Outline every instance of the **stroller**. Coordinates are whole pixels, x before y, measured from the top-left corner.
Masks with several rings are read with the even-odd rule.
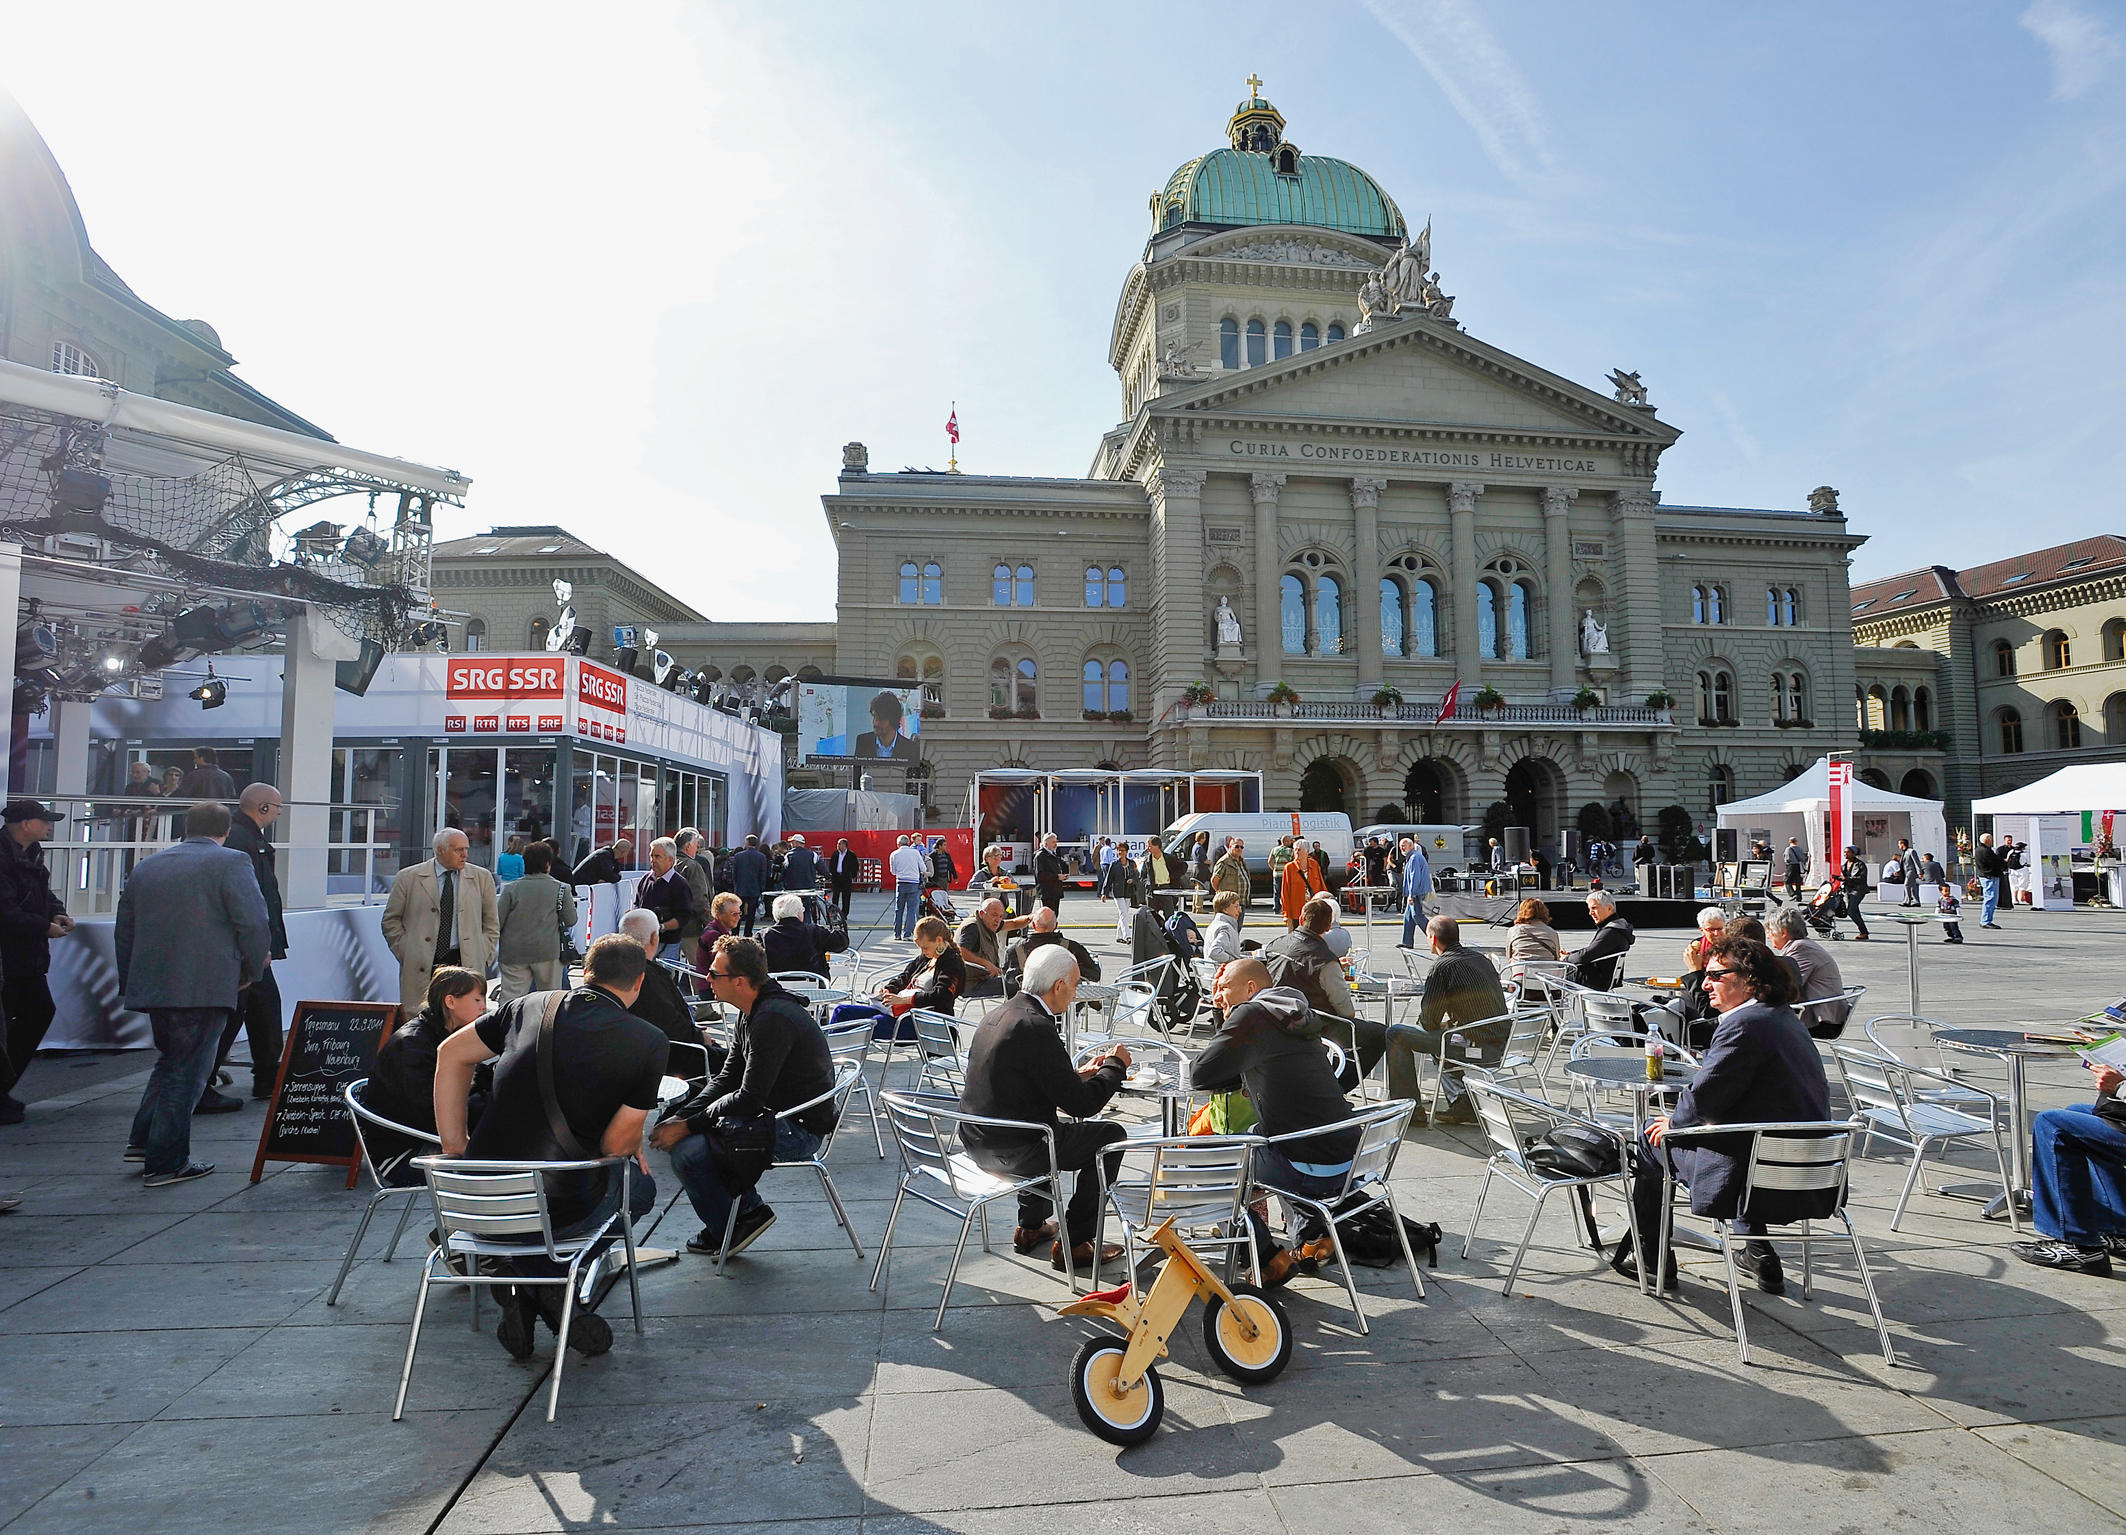
[[[1190,961],[1202,954],[1201,932],[1189,914],[1177,908],[1163,923],[1153,906],[1139,906],[1133,914],[1131,930],[1131,959],[1133,967],[1167,956],[1174,962],[1164,967],[1155,1001],[1162,1029],[1167,1032],[1186,1026],[1201,1007],[1202,993]]]
[[[1835,936],[1835,919],[1846,914],[1843,894],[1836,882],[1828,882],[1805,905],[1803,911],[1804,917],[1812,932],[1824,936]]]

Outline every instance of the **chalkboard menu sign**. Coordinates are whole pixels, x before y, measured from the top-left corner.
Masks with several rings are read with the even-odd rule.
[[[250,1180],[258,1183],[268,1160],[348,1166],[349,1187],[355,1179],[359,1155],[343,1094],[348,1085],[371,1074],[381,1045],[396,1025],[400,1011],[398,1003],[358,1001],[300,1001],[295,1008]]]

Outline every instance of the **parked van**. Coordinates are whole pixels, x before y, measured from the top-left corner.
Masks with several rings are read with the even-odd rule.
[[[1430,866],[1437,872],[1443,867],[1456,870],[1467,867],[1472,861],[1468,847],[1468,836],[1481,833],[1482,825],[1468,826],[1403,823],[1377,823],[1358,828],[1354,835],[1357,843],[1362,845],[1372,837],[1380,836],[1393,848],[1403,836],[1411,837],[1423,851]]]
[[[1341,812],[1305,812],[1297,813],[1194,813],[1181,817],[1166,829],[1161,837],[1170,859],[1185,857],[1198,832],[1209,832],[1214,863],[1228,838],[1240,837],[1245,844],[1244,858],[1249,871],[1257,880],[1256,893],[1263,894],[1262,880],[1267,879],[1269,854],[1281,837],[1295,834],[1308,844],[1319,840],[1329,864],[1332,887],[1341,888],[1353,847],[1353,834],[1348,816]]]

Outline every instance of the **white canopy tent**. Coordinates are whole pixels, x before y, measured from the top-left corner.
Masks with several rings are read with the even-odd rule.
[[[2090,849],[2101,839],[2100,816],[2107,811],[2126,812],[2126,763],[2073,764],[2024,787],[1973,801],[1973,812],[1992,816],[1994,832],[2014,835],[2028,850],[2024,869],[2010,874],[2011,886],[2018,901],[2036,909],[2073,904],[2074,849]],[[2126,895],[2126,879],[2116,864],[2099,871],[2114,906]]]
[[[2021,788],[1973,801],[1972,810],[1978,814],[2049,815],[2126,810],[2126,761],[2068,766]]]
[[[1795,778],[1768,793],[1719,806],[1717,816],[1719,826],[1768,832],[1776,868],[1788,837],[1797,837],[1810,856],[1810,879],[1820,881],[1830,872],[1821,867],[1829,811],[1829,758],[1820,758]],[[1901,838],[1909,838],[1915,850],[1951,861],[1942,802],[1903,795],[1869,785],[1856,777],[1849,786],[1852,844],[1861,848],[1877,875]]]

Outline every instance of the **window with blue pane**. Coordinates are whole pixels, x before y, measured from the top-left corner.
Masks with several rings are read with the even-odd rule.
[[[1300,351],[1315,350],[1320,345],[1319,328],[1312,322],[1306,322],[1300,327],[1299,340]]]
[[[1266,361],[1266,335],[1264,323],[1260,320],[1251,320],[1247,326],[1247,361],[1249,366],[1259,366]]]
[[[942,569],[936,562],[929,562],[922,567],[921,602],[925,605],[942,605]]]
[[[1289,322],[1280,321],[1275,324],[1272,337],[1274,358],[1281,359],[1289,357],[1293,349],[1293,331]]]
[[[1034,604],[1034,571],[1031,566],[1023,564],[1017,567],[1014,586],[1014,605],[1030,607]]]
[[[1087,660],[1082,667],[1083,691],[1083,710],[1091,712],[1104,712],[1107,708],[1104,664],[1097,660]]]
[[[1508,646],[1510,657],[1526,660],[1530,655],[1530,591],[1524,583],[1515,582],[1507,588],[1508,620]]]
[[[1499,631],[1496,590],[1489,582],[1481,582],[1476,589],[1478,609],[1479,649],[1481,657],[1496,659],[1499,653]]]
[[[1107,574],[1107,606],[1111,608],[1121,608],[1126,606],[1126,575],[1123,567],[1109,567]]]
[[[1326,655],[1344,653],[1340,584],[1334,576],[1323,575],[1317,578],[1315,610],[1318,653]]]
[[[1345,338],[1345,328],[1339,323],[1333,323],[1328,326],[1326,334],[1327,341],[1331,343],[1339,342]]]
[[[993,568],[993,590],[992,601],[994,606],[1010,606],[1012,601],[1012,573],[1009,565],[999,564]]]
[[[1394,578],[1383,578],[1380,584],[1380,612],[1383,655],[1390,657],[1402,657],[1405,653],[1405,636],[1404,595],[1402,585]]]
[[[1437,655],[1437,588],[1430,579],[1420,579],[1412,585],[1409,624],[1409,654],[1418,657],[1432,657]]]
[[[1303,655],[1306,651],[1307,614],[1305,585],[1297,575],[1286,574],[1280,582],[1280,622],[1283,652],[1288,655]]]
[[[1220,321],[1220,357],[1222,368],[1237,369],[1241,366],[1240,339],[1238,322],[1230,317]]]
[[[919,581],[918,566],[913,562],[904,562],[899,569],[899,603],[913,605],[919,602]]]
[[[1094,608],[1104,605],[1104,574],[1100,566],[1088,566],[1085,572],[1085,607]]]

